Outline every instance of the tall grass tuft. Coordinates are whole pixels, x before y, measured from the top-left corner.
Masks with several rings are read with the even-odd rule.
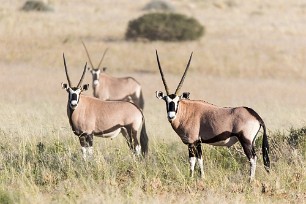
[[[18,202],[37,203],[42,201],[46,203],[57,202],[154,202],[176,202],[180,203],[203,202],[208,200],[212,202],[226,202],[229,195],[233,202],[259,202],[263,199],[274,203],[278,198],[282,202],[301,200],[305,194],[306,186],[305,175],[305,155],[301,154],[305,150],[305,146],[297,145],[293,148],[288,139],[294,135],[300,138],[304,133],[303,129],[293,129],[288,133],[273,132],[269,134],[270,142],[270,153],[272,164],[270,175],[264,169],[262,160],[259,156],[255,183],[249,184],[248,179],[249,164],[244,154],[236,150],[241,147],[237,144],[236,148],[226,148],[203,145],[203,151],[205,175],[205,179],[200,179],[200,175],[196,174],[194,178],[189,178],[189,167],[187,146],[178,141],[172,142],[162,142],[152,139],[148,158],[140,158],[133,155],[126,145],[124,139],[117,138],[115,144],[111,140],[95,139],[94,159],[87,161],[82,160],[79,144],[76,137],[59,138],[58,133],[50,134],[43,140],[25,140],[19,135],[12,137],[5,131],[0,132],[3,139],[1,146],[1,171],[0,198],[3,203],[14,203]],[[256,145],[257,153],[260,156],[260,135]]]

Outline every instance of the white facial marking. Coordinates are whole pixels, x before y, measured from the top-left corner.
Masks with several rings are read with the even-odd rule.
[[[93,83],[95,85],[99,85],[99,80],[94,80]]]
[[[70,106],[73,110],[74,109],[77,107],[80,93],[82,92],[80,91],[82,90],[78,89],[74,91],[73,89],[69,88],[70,100]]]
[[[175,119],[176,115],[176,112],[172,111],[168,112],[168,118],[173,119]]]
[[[71,105],[76,106],[77,105],[77,101],[76,100],[72,100],[71,103]]]
[[[176,117],[177,110],[178,106],[179,97],[177,96],[173,99],[168,96],[166,96],[165,99],[167,106],[167,111],[168,119],[171,121],[175,119]]]

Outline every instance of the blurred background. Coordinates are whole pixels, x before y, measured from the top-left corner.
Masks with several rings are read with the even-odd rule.
[[[305,174],[306,58],[306,2],[301,0],[252,0],[248,1],[236,0],[136,0],[47,0],[43,1],[0,0],[0,146],[0,177],[3,182],[0,186],[0,203],[193,203],[270,203],[305,202]],[[126,145],[124,138],[120,136],[113,140],[95,138],[95,161],[87,163],[80,158],[80,147],[78,139],[71,130],[67,116],[67,93],[61,87],[62,82],[67,83],[61,54],[65,53],[69,74],[73,85],[78,84],[84,65],[88,60],[82,42],[86,44],[94,65],[98,65],[104,50],[108,50],[101,67],[107,67],[107,73],[115,77],[132,76],[142,85],[145,102],[144,113],[150,143],[148,160],[137,162]],[[158,50],[160,60],[171,93],[175,91],[192,51],[194,56],[181,91],[190,91],[190,99],[204,100],[215,105],[228,107],[245,106],[253,108],[265,121],[270,141],[272,170],[269,176],[263,168],[260,150],[261,133],[256,147],[259,156],[256,180],[251,186],[247,181],[249,164],[239,144],[230,149],[203,145],[206,180],[188,179],[188,150],[175,133],[167,120],[164,102],[156,99],[155,91],[164,91],[156,60],[155,50]],[[87,72],[83,83],[90,83],[90,89],[83,94],[92,95],[92,76]],[[156,19],[146,17],[157,14]]]

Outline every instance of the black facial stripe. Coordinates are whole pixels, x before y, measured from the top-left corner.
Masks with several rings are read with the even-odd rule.
[[[71,96],[71,102],[73,100],[77,100],[78,98],[76,93],[72,93]]]
[[[98,75],[99,74],[95,73],[93,75],[93,80],[98,80]]]
[[[168,108],[168,112],[173,111],[174,113],[176,106],[175,108],[175,104],[172,100],[171,102],[169,102]]]

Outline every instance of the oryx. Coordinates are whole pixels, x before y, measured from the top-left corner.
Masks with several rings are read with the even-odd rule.
[[[142,111],[133,103],[121,101],[103,101],[90,96],[83,95],[82,92],[88,90],[89,84],[81,85],[86,71],[86,64],[80,80],[77,86],[72,86],[68,73],[64,53],[63,55],[64,65],[68,84],[62,83],[62,88],[68,92],[67,114],[68,116],[70,125],[73,131],[79,138],[84,159],[93,154],[93,136],[97,136],[107,138],[115,138],[120,132],[127,140],[129,146],[138,156],[141,151],[144,156],[148,150],[148,139],[146,131],[144,117]],[[140,145],[137,136],[141,128],[140,137]]]
[[[106,68],[100,69],[101,64],[106,53],[107,49],[104,52],[99,64],[97,68],[94,67],[87,49],[83,41],[82,42],[89,60],[91,67],[89,69],[92,75],[93,80],[92,84],[93,90],[93,95],[98,98],[104,100],[115,100],[128,101],[132,102],[138,106],[142,111],[144,107],[144,100],[142,90],[140,83],[135,80],[134,78],[130,77],[123,77],[119,78],[115,77],[109,75],[105,72]]]
[[[157,51],[156,52],[157,62],[166,93],[166,95],[160,91],[156,91],[156,98],[165,100],[168,119],[172,127],[182,140],[182,142],[188,145],[189,154],[190,170],[191,176],[193,176],[195,164],[197,159],[200,169],[202,178],[204,174],[203,165],[201,143],[205,143],[217,146],[225,146],[229,147],[239,141],[250,163],[250,180],[254,180],[257,159],[254,147],[255,138],[261,127],[263,128],[263,138],[262,147],[263,159],[266,170],[269,171],[270,166],[269,155],[268,157],[269,149],[268,140],[266,132],[266,127],[264,122],[260,116],[252,109],[247,107],[236,107],[232,108],[228,107],[219,107],[200,100],[189,100],[189,92],[185,92],[181,95],[179,95],[179,91],[182,85],[191,61],[192,55],[191,55],[183,75],[174,94],[170,94],[160,63]]]

